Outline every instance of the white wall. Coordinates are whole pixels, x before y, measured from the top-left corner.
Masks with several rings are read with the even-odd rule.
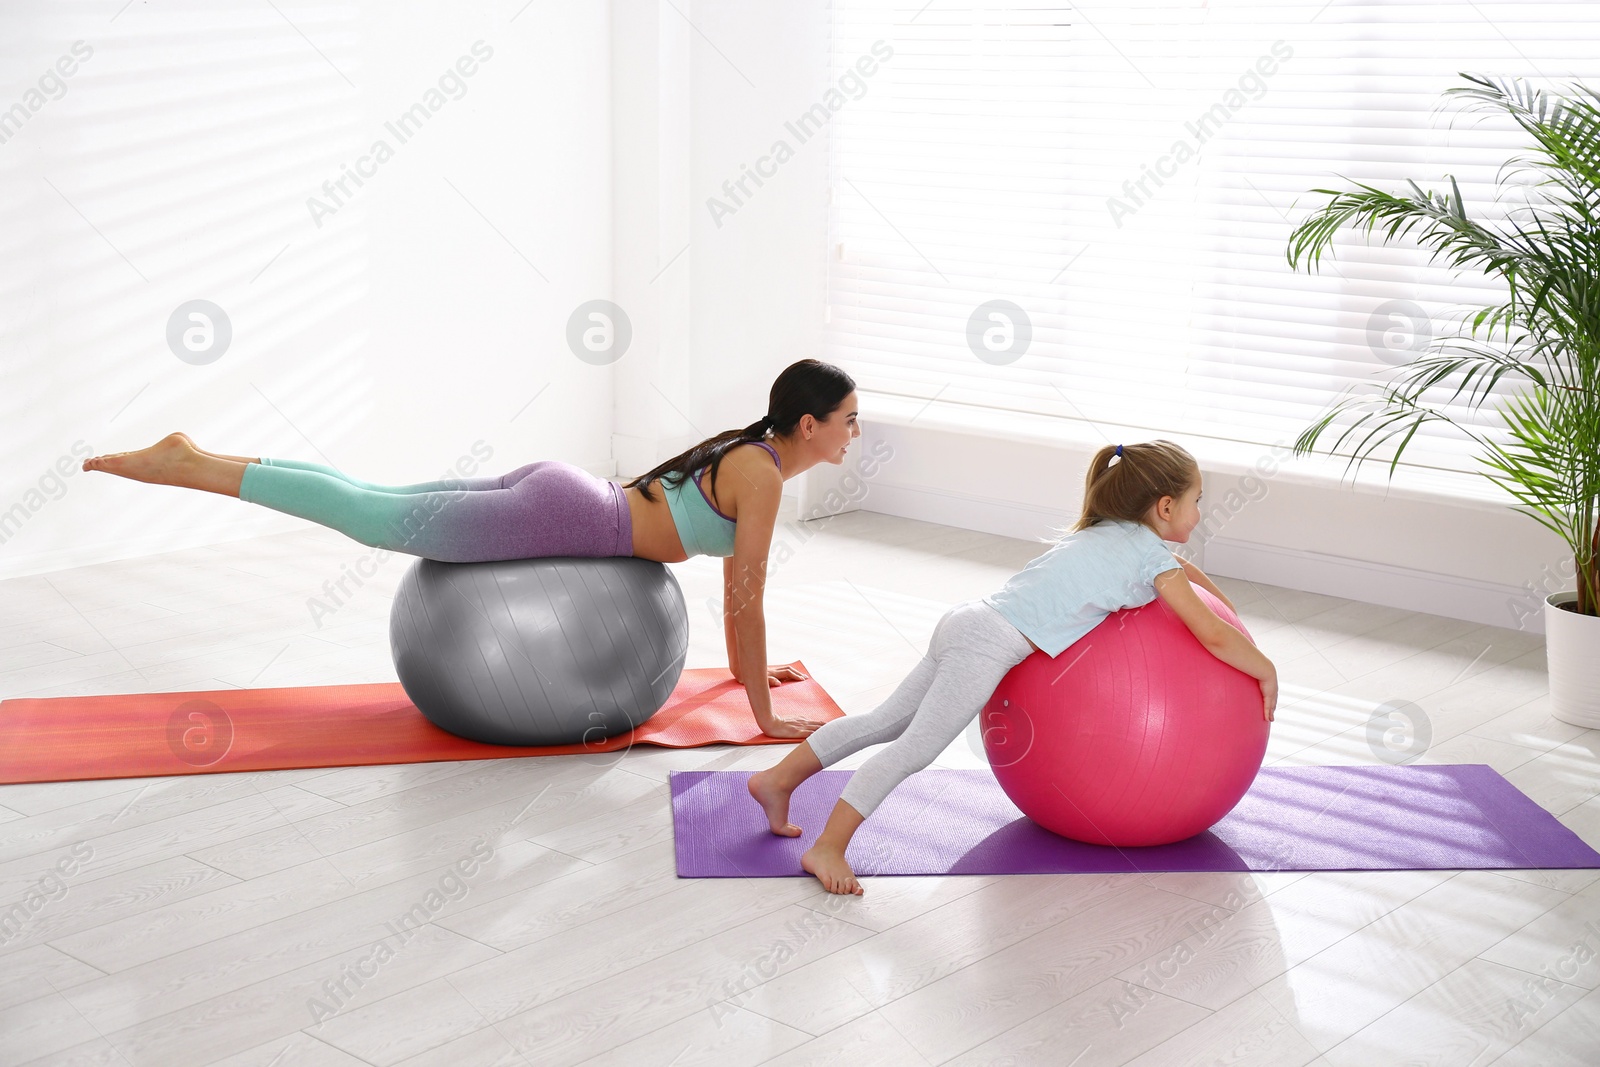
[[[750,423],[764,413],[772,380],[790,362],[819,355],[826,227],[823,141],[805,143],[761,188],[746,182],[752,195],[719,225],[705,203],[786,135],[783,123],[815,103],[826,81],[827,9],[818,0],[774,5],[648,0],[617,0],[618,299],[635,319],[648,322],[660,341],[655,351],[643,346],[620,364],[617,422],[619,470],[632,475],[712,434]]]
[[[691,190],[694,248],[693,332],[697,392],[709,423],[724,411],[736,414],[717,430],[748,423],[764,413],[772,378],[794,360],[819,357],[825,282],[826,212],[826,142],[819,136],[801,145],[784,125],[815,103],[827,85],[827,6],[815,0],[774,5],[721,2],[697,5],[695,19],[706,35],[697,44],[694,71],[694,148]],[[781,139],[795,154],[760,183],[746,176]],[[717,220],[706,204],[713,196],[729,204],[724,186],[746,177],[735,213]]]
[[[792,358],[820,355],[825,294],[827,177],[824,138],[798,145],[782,124],[818,100],[827,83],[828,11],[822,3],[789,4],[778,10],[701,0],[690,15],[704,34],[693,41],[694,283],[692,293],[695,410],[708,431],[743,422],[774,371]],[[1207,450],[1205,441],[1188,441],[1206,471],[1207,507],[1240,501],[1219,511],[1192,555],[1216,573],[1515,628],[1542,629],[1539,601],[1543,593],[1569,587],[1570,562],[1556,536],[1505,506],[1388,489],[1381,470],[1371,465],[1353,482],[1339,482],[1344,464],[1285,464],[1322,467],[1320,484],[1297,472],[1239,484],[1256,448]],[[936,407],[909,413],[893,402],[868,396],[863,399],[863,436],[846,465],[808,473],[799,500],[802,514],[828,508],[828,493],[875,511],[1027,538],[1043,537],[1052,524],[1075,521],[1081,499],[1081,479],[1092,448],[1061,427],[1028,434],[1013,424],[987,433],[940,418]],[[790,140],[796,155],[716,229],[702,203],[782,137]],[[865,484],[840,485],[880,439],[894,454]]]
[[[324,459],[374,481],[433,477],[483,438],[497,470],[546,456],[579,463],[604,476],[632,476],[702,437],[759,416],[773,376],[793,359],[821,355],[826,245],[826,140],[797,141],[783,124],[818,101],[827,83],[828,8],[819,0],[772,6],[717,0],[587,0],[569,5],[279,5],[298,30],[261,5],[130,6],[115,17],[47,8],[0,14],[1,106],[8,106],[77,39],[95,48],[59,99],[47,101],[0,150],[0,357],[4,363],[0,506],[24,513],[0,547],[0,575],[26,573],[290,528],[300,521],[214,497],[78,473],[55,483],[46,474],[81,439],[97,452],[136,447],[180,427],[216,449]],[[1559,587],[1560,543],[1531,520],[1505,510],[1282,479],[1225,517],[1205,543],[1205,566],[1221,573],[1511,626],[1539,624],[1523,585]],[[880,435],[896,450],[856,499],[875,510],[1032,538],[1075,514],[1085,448],[962,430],[869,401],[861,453]],[[353,200],[317,229],[304,202],[480,38],[496,53]],[[234,320],[234,347],[215,364],[191,367],[168,352],[162,330],[173,307],[198,295],[217,301]],[[565,350],[565,319],[580,301],[613,298],[633,320],[633,345],[613,366],[591,366]],[[706,206],[783,138],[795,153],[718,224]],[[1220,503],[1240,467],[1207,460],[1209,500]],[[790,486],[808,508],[849,465]]]
[[[304,527],[303,521],[215,496],[76,471],[84,454],[139,448],[178,428],[215,451],[315,459],[381,483],[435,479],[460,460],[491,474],[540,458],[561,458],[609,474],[613,367],[582,362],[565,346],[566,320],[577,304],[611,291],[610,12],[602,0],[554,5],[280,2],[75,5],[9,4],[0,10],[0,110],[19,104],[0,150],[0,576],[37,572]],[[164,332],[174,308],[196,297],[217,303],[232,323],[232,344],[215,362],[194,366],[170,352]],[[362,160],[381,138],[393,153],[337,203],[319,188]],[[418,102],[435,109],[405,141],[384,125]],[[45,75],[79,42],[84,57],[61,83]],[[337,210],[316,222],[306,201],[315,195]]]

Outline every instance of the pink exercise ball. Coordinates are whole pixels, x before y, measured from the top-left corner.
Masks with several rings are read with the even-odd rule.
[[[1270,737],[1258,681],[1212,655],[1160,597],[1141,607],[1116,611],[1055,659],[1038,650],[1009,671],[979,714],[985,749],[995,777],[1012,802],[1034,822],[1064,837],[1088,843],[1128,847],[1166,844],[1201,833],[1225,816],[1247,792],[1260,766]],[[1234,613],[1206,589],[1194,590],[1220,617],[1249,635]]]

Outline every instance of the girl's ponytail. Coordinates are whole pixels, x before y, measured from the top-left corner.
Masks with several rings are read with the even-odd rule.
[[[1076,532],[1106,520],[1144,522],[1148,509],[1164,496],[1180,497],[1196,482],[1199,465],[1188,451],[1170,440],[1159,439],[1154,441],[1102,446],[1092,457],[1086,473],[1082,512],[1072,531]]]

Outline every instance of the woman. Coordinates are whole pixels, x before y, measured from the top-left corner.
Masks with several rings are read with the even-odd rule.
[[[748,426],[715,435],[622,486],[560,461],[536,461],[500,477],[471,478],[384,487],[352,479],[333,468],[308,462],[215,454],[200,449],[179,432],[139,451],[90,457],[82,469],[232,496],[327,525],[365,544],[452,563],[553,556],[632,555],[669,564],[700,554],[723,556],[725,634],[730,672],[744,685],[756,722],[767,736],[800,739],[821,724],[806,718],[782,719],[772,713],[769,687],[803,677],[797,670],[767,666],[763,598],[767,560],[784,481],[822,462],[842,463],[850,441],[859,434],[854,382],[842,369],[808,358],[785,368],[771,388],[767,415]]]

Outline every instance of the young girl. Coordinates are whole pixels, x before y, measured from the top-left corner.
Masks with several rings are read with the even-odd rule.
[[[82,467],[145,482],[186,487],[231,496],[330,526],[363,544],[451,563],[559,556],[595,557],[629,555],[662,562],[680,562],[697,553],[724,557],[725,633],[730,673],[743,684],[757,724],[766,735],[783,738],[805,737],[820,724],[806,717],[780,718],[772,710],[769,687],[804,677],[791,668],[768,666],[762,599],[768,556],[784,481],[820,463],[842,464],[849,443],[859,435],[854,381],[841,368],[812,358],[787,366],[771,387],[767,414],[753,424],[712,437],[623,485],[595,477],[579,467],[553,459],[533,462],[501,476],[455,479],[400,486],[373,485],[316,462],[209,453],[178,432],[143,450],[89,458]]]
[[[802,866],[833,893],[860,894],[864,892],[845,859],[845,849],[859,825],[905,777],[929,765],[978,713],[1008,671],[1037,649],[1056,657],[1115,610],[1147,604],[1159,594],[1212,654],[1260,681],[1265,719],[1272,721],[1277,695],[1276,667],[1237,629],[1220,618],[1194,592],[1191,581],[1204,587],[1232,609],[1232,604],[1201,570],[1173,555],[1161,542],[1185,543],[1199,521],[1200,471],[1192,455],[1172,442],[1161,440],[1101,448],[1089,465],[1081,519],[1053,547],[1030,562],[993,595],[955,605],[936,624],[927,654],[884,703],[869,713],[832,720],[790,751],[780,763],[749,778],[749,790],[766,812],[773,833],[793,837],[803,831],[788,820],[789,798],[796,787],[817,771],[862,748],[891,741],[851,776],[816,843],[802,855]]]

